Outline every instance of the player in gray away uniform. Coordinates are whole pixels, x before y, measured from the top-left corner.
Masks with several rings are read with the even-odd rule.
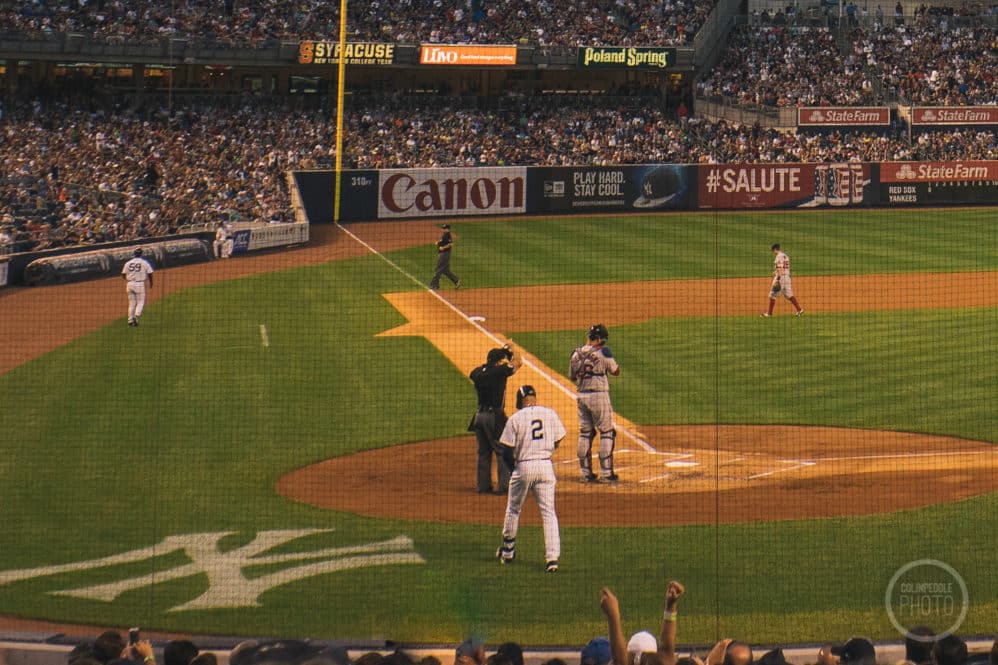
[[[794,295],[790,267],[790,260],[787,254],[781,250],[780,244],[773,244],[771,248],[774,255],[774,274],[770,289],[768,309],[762,316],[771,318],[775,305],[777,296],[781,293],[795,307],[795,316],[799,317],[805,312]]]
[[[570,358],[570,379],[576,383],[578,394],[577,400],[580,429],[578,447],[578,455],[582,482],[596,482],[600,479],[607,482],[615,482],[620,478],[614,473],[613,456],[616,434],[613,417],[613,409],[610,401],[608,375],[619,375],[621,369],[606,344],[608,332],[604,325],[596,324],[588,330],[588,343],[575,349]],[[600,434],[599,453],[600,475],[593,474],[591,452],[597,429]]]
[[[555,505],[555,491],[556,479],[551,457],[567,431],[554,409],[537,404],[536,391],[531,385],[522,385],[517,392],[517,411],[509,418],[499,440],[512,458],[510,466],[514,467],[510,480],[507,505],[502,534],[503,542],[496,554],[502,564],[512,562],[515,556],[515,543],[521,510],[528,491],[533,493],[541,515],[546,554],[546,572],[554,573],[558,571],[560,552],[560,534]]]

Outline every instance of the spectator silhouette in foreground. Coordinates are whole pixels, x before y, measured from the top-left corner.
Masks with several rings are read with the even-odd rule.
[[[855,637],[840,645],[833,646],[831,650],[832,654],[839,657],[839,661],[841,665],[877,665],[876,654],[875,648],[872,642],[865,638],[859,637]]]
[[[925,665],[933,663],[933,650],[935,643],[935,632],[931,627],[924,625],[914,625],[909,628],[905,638],[905,659],[910,662],[916,665]]]

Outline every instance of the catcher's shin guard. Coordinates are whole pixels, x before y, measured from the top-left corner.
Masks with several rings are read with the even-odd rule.
[[[615,447],[616,430],[610,430],[606,432],[601,432],[599,456],[601,473],[603,477],[608,477],[615,476],[613,461],[613,454]]]
[[[580,432],[577,455],[579,462],[581,478],[584,481],[594,480],[596,477],[592,470],[592,458],[591,460],[592,446],[596,434],[595,430],[584,430]]]

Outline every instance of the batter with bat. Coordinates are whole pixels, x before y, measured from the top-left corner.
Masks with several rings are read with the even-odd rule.
[[[574,349],[570,359],[570,377],[577,385],[577,401],[580,430],[578,444],[578,456],[582,482],[615,482],[620,479],[614,471],[613,458],[616,434],[613,409],[610,401],[608,375],[618,376],[621,369],[606,343],[608,336],[607,328],[601,323],[590,327],[587,336],[587,343]],[[591,453],[597,429],[600,435],[599,454],[600,476],[593,473]]]
[[[768,310],[761,316],[766,317],[772,316],[777,297],[782,293],[783,297],[791,302],[795,309],[795,316],[801,316],[804,311],[794,295],[791,277],[790,260],[787,254],[781,250],[781,246],[777,243],[772,245],[771,249],[775,256],[774,261],[774,276],[770,288]]]

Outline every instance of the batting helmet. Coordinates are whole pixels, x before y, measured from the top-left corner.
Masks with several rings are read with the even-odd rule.
[[[142,248],[136,248],[133,253],[135,257],[142,256],[143,252]]]
[[[516,397],[516,408],[519,409],[523,407],[523,402],[526,397],[531,396],[536,397],[536,392],[532,385],[523,385],[517,390]]]
[[[588,332],[588,338],[591,340],[600,340],[604,341],[608,339],[608,330],[602,323],[591,326]]]

